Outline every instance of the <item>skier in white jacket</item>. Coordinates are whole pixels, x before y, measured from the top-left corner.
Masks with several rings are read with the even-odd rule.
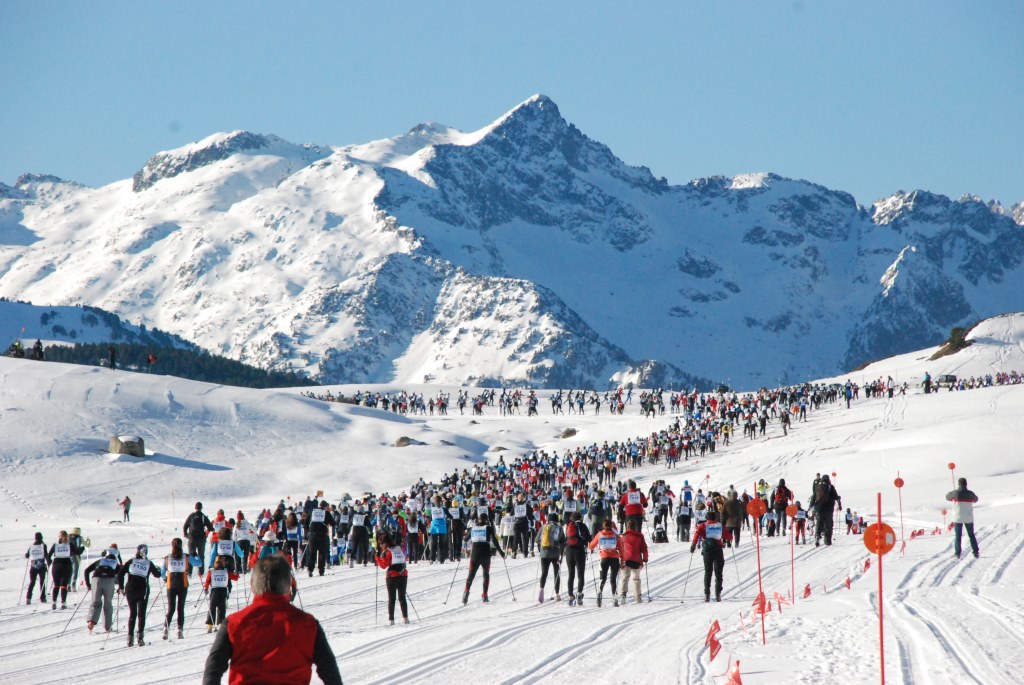
[[[974,530],[973,506],[978,500],[977,494],[968,489],[966,478],[960,477],[958,481],[958,488],[946,494],[946,500],[953,503],[952,518],[954,525],[954,552],[957,559],[961,558],[961,541],[963,529],[966,528],[968,537],[971,544],[973,555],[976,559],[979,555],[979,549]]]

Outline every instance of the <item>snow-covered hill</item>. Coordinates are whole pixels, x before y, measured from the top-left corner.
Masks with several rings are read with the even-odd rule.
[[[18,604],[27,546],[36,530],[50,543],[58,530],[80,525],[95,549],[116,541],[123,550],[146,542],[152,558],[162,558],[193,502],[201,499],[209,510],[254,512],[283,498],[299,499],[322,488],[332,501],[347,492],[401,490],[421,476],[429,480],[501,453],[508,458],[536,448],[551,451],[645,435],[668,424],[669,416],[643,419],[632,404],[624,416],[497,416],[399,416],[374,409],[312,400],[294,391],[238,389],[159,376],[0,358],[0,681],[26,683],[197,682],[212,639],[195,615],[196,592],[189,592],[184,640],[159,640],[162,606],[155,591],[145,649],[123,647],[125,611],[120,611],[120,629],[101,652],[104,635],[86,635],[81,587],[67,611]],[[335,569],[322,578],[298,577],[301,601],[324,625],[346,682],[415,684],[481,676],[495,682],[721,683],[727,660],[739,660],[744,684],[878,682],[877,561],[865,570],[866,551],[859,536],[839,535],[832,548],[796,547],[792,577],[788,539],[761,538],[762,581],[769,597],[810,586],[812,595],[766,617],[766,648],[749,612],[758,591],[757,554],[745,532],[741,546],[728,552],[722,604],[700,602],[702,570],[684,543],[653,545],[644,587],[653,602],[596,608],[589,564],[583,607],[535,603],[537,559],[494,560],[490,604],[444,602],[450,583],[463,584],[466,566],[414,564],[409,572],[414,624],[392,628],[381,625],[372,568]],[[915,384],[924,372],[974,375],[1024,369],[1024,314],[988,320],[971,332],[971,347],[931,362],[932,348],[889,359],[852,375],[855,382],[894,375],[914,382],[908,395],[825,405],[783,435],[774,422],[763,439],[737,438],[706,459],[695,459],[674,470],[647,466],[633,473],[643,488],[662,477],[677,491],[684,479],[717,489],[784,477],[804,500],[815,473],[832,472],[844,505],[873,519],[876,493],[882,492],[883,517],[906,539],[912,530],[941,528],[952,461],[982,499],[976,510],[981,559],[955,560],[947,532],[908,540],[904,556],[896,549],[884,559],[885,660],[889,683],[1017,683],[1024,663],[1020,646],[1024,605],[1024,528],[1021,522],[1024,458],[1016,445],[1016,429],[1024,412],[1024,384],[924,395]],[[151,454],[145,459],[104,455],[108,436],[123,432],[141,433]],[[716,619],[723,652],[709,665],[704,635]],[[121,524],[117,502],[127,494],[133,498],[132,523]],[[906,482],[901,501],[892,483],[898,472]],[[244,586],[237,588],[230,610],[246,601]],[[423,444],[395,448],[402,435]],[[569,426],[579,431],[572,439],[558,437]],[[433,393],[439,386],[403,387]]]
[[[954,200],[922,191],[900,192],[864,208],[846,193],[766,173],[700,179],[673,187],[643,167],[631,167],[564,119],[551,98],[534,96],[479,131],[465,133],[437,124],[422,124],[395,138],[344,147],[296,145],[274,137],[236,130],[153,156],[133,178],[96,189],[37,174],[26,174],[13,186],[0,186],[0,295],[46,305],[88,304],[182,336],[212,351],[262,366],[294,366],[330,382],[420,381],[424,376],[448,383],[560,385],[687,384],[777,385],[781,381],[830,373],[943,340],[952,327],[1021,307],[1024,288],[1024,232],[1019,204],[1007,209],[970,196]]]

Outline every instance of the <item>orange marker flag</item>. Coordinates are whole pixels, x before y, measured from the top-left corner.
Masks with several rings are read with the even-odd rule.
[[[870,557],[865,560],[864,569],[863,568],[864,573],[866,573],[870,567],[871,563]]]
[[[710,640],[710,652],[709,664],[717,656],[721,648],[721,643],[713,635]]]
[[[709,629],[705,642],[705,646],[711,643],[711,641],[715,639],[715,635],[721,630],[720,625],[717,619],[716,619]]]
[[[844,583],[847,588],[847,589],[851,589],[851,580],[849,576],[847,576],[844,581]]]
[[[727,681],[726,681],[725,685],[742,685],[742,681],[739,669],[739,660],[737,660],[733,669],[729,672],[729,676]]]
[[[812,593],[810,584],[807,584],[804,589],[803,593],[803,597],[804,599],[808,598],[811,594]]]

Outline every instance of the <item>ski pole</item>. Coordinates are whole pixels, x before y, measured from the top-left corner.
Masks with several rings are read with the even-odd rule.
[[[644,564],[645,576],[647,586],[648,602],[649,603],[653,602],[652,601],[650,590],[649,577],[648,567],[649,565],[649,561]]]
[[[511,579],[509,570],[508,570],[506,557],[503,555],[502,557],[503,563],[505,567],[508,580],[510,585],[510,589],[514,603],[516,599],[514,592],[514,588]]]
[[[450,585],[449,590],[443,603],[446,605],[455,582],[461,561],[461,555],[458,561],[457,560],[457,565]]]
[[[406,599],[416,615],[418,622],[423,622],[419,615],[412,600],[411,595],[407,594]]]
[[[379,573],[380,567],[376,563],[375,559],[375,626],[378,622],[379,602]]]
[[[737,575],[737,582],[740,583],[740,576],[738,568],[738,563],[736,559],[735,552],[735,547],[731,548],[732,552],[732,556],[734,561],[734,567],[736,571]]]
[[[593,561],[593,555],[589,553],[590,568],[591,566],[592,583],[594,588],[596,598],[600,593],[598,588],[596,579],[597,577]]]
[[[25,572],[23,576],[23,580],[19,592],[19,596],[18,605],[22,604],[22,598],[26,581],[29,573],[29,569],[31,565],[31,559],[26,563]]]
[[[690,561],[688,565],[686,581],[684,582],[683,597],[680,603],[685,603],[686,588],[688,587],[688,583],[691,569],[692,569],[693,553],[691,553]]]
[[[119,609],[123,595],[118,591],[118,602],[117,607],[115,613],[115,621],[114,630],[108,631],[103,642],[100,649],[103,651],[108,640],[113,632],[119,632],[119,621],[117,617],[119,617]]]
[[[191,631],[192,628],[196,619],[201,612],[198,609],[199,605],[207,596],[208,592],[204,588],[204,590],[196,604],[194,608],[197,609],[193,616],[193,617],[189,624],[188,629]]]
[[[76,605],[75,609],[72,614],[71,617],[58,637],[62,637],[70,625],[74,618],[78,610],[82,604],[86,602],[91,594],[92,590],[91,587],[89,591],[83,601]]]

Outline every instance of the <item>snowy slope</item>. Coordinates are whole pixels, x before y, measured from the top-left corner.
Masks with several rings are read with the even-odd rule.
[[[450,384],[514,382],[548,388],[569,382],[603,388],[625,379],[653,385],[772,385],[813,375],[825,375],[943,340],[951,328],[1020,307],[1024,283],[1024,236],[1018,210],[968,196],[955,200],[922,191],[899,192],[863,208],[848,193],[768,173],[706,178],[673,187],[643,167],[629,166],[564,118],[552,99],[537,94],[477,131],[465,133],[439,124],[422,124],[397,137],[342,147],[295,145],[274,136],[241,131],[223,133],[153,156],[132,178],[93,190],[49,176],[27,175],[0,190],[0,295],[46,305],[87,304],[175,333],[215,352],[257,365],[300,368],[327,382],[416,382],[426,375]],[[512,344],[450,349],[452,327],[511,341],[543,319],[560,335],[539,334]],[[524,295],[518,308],[509,308],[507,284]]]
[[[83,615],[18,605],[24,551],[35,529],[52,542],[58,529],[80,526],[96,547],[115,541],[124,549],[145,541],[159,558],[195,499],[214,509],[250,511],[323,488],[332,501],[345,492],[397,490],[421,476],[431,479],[508,448],[513,455],[538,446],[549,450],[646,434],[668,423],[668,417],[642,420],[632,405],[624,416],[499,417],[495,415],[403,418],[368,409],[306,399],[297,391],[263,391],[206,385],[172,378],[0,358],[0,680],[24,683],[196,682],[211,640],[197,624],[182,641],[161,642],[150,620],[151,647],[121,648],[123,631],[101,652],[102,637],[85,635]],[[322,578],[298,578],[303,606],[322,620],[347,682],[421,683],[485,677],[493,682],[721,683],[727,659],[740,660],[744,683],[878,682],[876,561],[865,574],[866,552],[859,537],[840,535],[832,548],[796,547],[795,579],[790,578],[790,548],[782,539],[761,539],[763,580],[768,596],[811,585],[811,596],[766,617],[767,648],[750,624],[750,607],[758,589],[756,553],[746,537],[726,566],[724,603],[707,605],[698,600],[701,572],[681,543],[653,546],[647,589],[654,602],[617,608],[595,608],[590,577],[583,608],[534,603],[536,560],[495,561],[490,605],[444,603],[453,572],[460,586],[466,569],[421,564],[411,567],[410,588],[417,616],[410,627],[387,628],[374,621],[374,571],[341,568]],[[883,517],[906,537],[912,529],[940,527],[952,461],[982,499],[976,511],[982,559],[955,561],[948,533],[909,540],[905,556],[894,550],[884,561],[887,679],[899,683],[1017,683],[1024,664],[1020,644],[1024,628],[1024,527],[1021,523],[1024,460],[1014,438],[1024,407],[1024,385],[924,395],[914,386],[907,396],[824,406],[784,437],[773,424],[765,440],[738,439],[712,456],[674,471],[646,466],[636,474],[642,485],[662,476],[678,491],[683,480],[749,489],[755,480],[785,477],[804,500],[815,472],[834,472],[844,505],[872,517],[876,491],[883,494]],[[855,380],[895,374],[906,380],[952,371],[964,375],[1024,369],[1024,314],[988,320],[971,334],[976,344],[955,355],[929,363],[930,350],[904,355],[853,374]],[[143,460],[104,456],[107,437],[124,431],[142,433],[153,456]],[[717,618],[724,652],[711,665],[703,645],[708,626]],[[116,502],[129,493],[135,503],[132,524],[120,524]],[[902,514],[893,481],[898,470],[903,479]],[[392,447],[404,435],[425,445]],[[557,438],[566,426],[580,431],[572,440]]]

